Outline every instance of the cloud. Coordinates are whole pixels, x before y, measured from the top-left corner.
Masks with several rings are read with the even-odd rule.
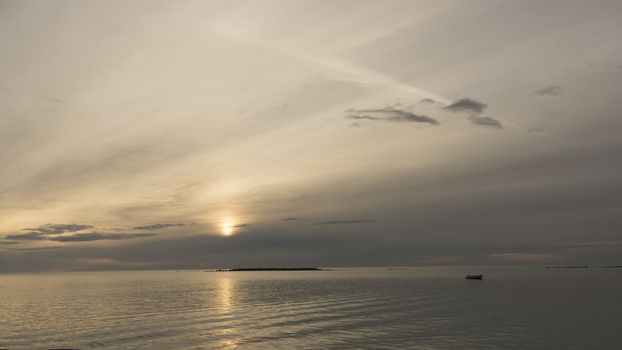
[[[94,228],[90,225],[74,224],[46,224],[40,226],[36,228],[26,228],[22,230],[26,231],[30,231],[34,233],[47,234],[60,234],[68,232],[75,232],[87,229]]]
[[[186,225],[182,223],[170,224],[162,224],[158,223],[156,224],[141,226],[136,226],[131,228],[134,230],[157,230],[166,228],[171,227],[175,227],[184,226]]]
[[[459,112],[466,111],[476,113],[478,114],[483,112],[487,106],[486,104],[469,98],[463,98],[445,107],[444,109],[454,112]]]
[[[131,234],[121,233],[113,233],[97,232],[80,233],[71,235],[65,235],[49,234],[38,232],[30,232],[22,234],[8,235],[4,238],[9,241],[44,241],[67,242],[80,242],[85,241],[108,240],[119,240],[137,238],[142,237],[153,236],[156,234],[150,233],[135,233]]]
[[[241,223],[243,224],[238,224],[231,227],[238,228],[244,228],[249,227],[252,225],[247,223]]]
[[[61,247],[63,246],[51,246],[47,247],[35,247],[21,248],[15,249],[15,251],[26,252],[48,251],[57,250],[63,248]]]
[[[133,234],[115,233],[93,232],[78,234],[67,236],[59,236],[47,237],[47,240],[51,241],[62,242],[84,242],[88,241],[109,240],[123,240],[143,237],[156,236],[152,233],[139,233]]]
[[[489,127],[499,129],[503,128],[502,123],[498,120],[491,117],[484,117],[476,115],[472,115],[469,119],[470,119],[472,124]]]
[[[481,113],[487,108],[487,104],[468,98],[463,98],[445,107],[444,109],[453,112],[470,112],[474,114],[469,117],[471,123],[475,125],[489,127],[499,129],[503,128],[502,123],[498,120],[492,117],[480,116]]]
[[[79,233],[71,235],[62,235],[65,233],[72,233],[93,228],[91,225],[71,224],[47,224],[34,228],[25,228],[26,233],[9,235],[4,238],[8,241],[43,241],[66,242],[77,242],[103,240],[118,240],[135,238],[156,235],[152,233],[136,233],[132,234],[96,232]],[[155,224],[155,225],[136,227],[132,229],[159,229],[170,226],[182,226],[185,224]]]
[[[346,111],[348,114],[345,118],[359,120],[366,120],[390,122],[404,122],[427,123],[437,125],[440,123],[436,120],[424,115],[418,115],[414,113],[391,107],[386,107],[379,109],[350,109]]]
[[[429,98],[424,98],[419,101],[419,103],[428,104],[433,103],[431,104],[436,103],[437,103],[437,101],[433,99]]]
[[[282,218],[281,221],[294,221],[301,220],[301,218],[295,217],[285,217],[287,218]]]
[[[369,223],[374,223],[379,221],[377,220],[357,219],[353,220],[343,220],[327,221],[316,223],[311,224],[314,225],[333,225],[348,224]]]
[[[564,93],[562,87],[558,86],[550,86],[536,91],[533,93],[537,95],[548,96],[555,96],[560,95]]]
[[[347,118],[352,119],[356,119],[363,120],[363,119],[376,121],[383,120],[384,120],[383,118],[375,117],[364,115],[348,115]]]
[[[47,235],[40,232],[27,232],[29,233],[21,234],[8,235],[4,238],[7,240],[17,241],[20,240],[24,241],[24,240],[28,241],[29,240],[45,240],[47,239]]]

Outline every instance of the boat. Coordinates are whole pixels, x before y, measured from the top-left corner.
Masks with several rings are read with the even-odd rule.
[[[483,275],[481,274],[477,275],[468,275],[464,278],[468,279],[481,280],[483,279]]]

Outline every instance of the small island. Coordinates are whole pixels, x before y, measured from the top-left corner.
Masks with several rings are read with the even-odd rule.
[[[615,268],[622,268],[622,265],[611,265],[599,266],[579,265],[569,265],[567,266],[546,266],[546,268],[561,269],[579,269],[598,268],[602,269]]]
[[[324,270],[316,267],[305,267],[283,268],[270,268],[260,267],[258,268],[243,268],[223,269],[219,269],[215,271],[218,272],[236,272],[257,271],[322,271]]]

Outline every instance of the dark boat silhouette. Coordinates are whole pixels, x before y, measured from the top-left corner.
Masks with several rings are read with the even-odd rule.
[[[468,275],[465,277],[466,279],[481,280],[483,279],[483,275],[481,274],[477,275]]]

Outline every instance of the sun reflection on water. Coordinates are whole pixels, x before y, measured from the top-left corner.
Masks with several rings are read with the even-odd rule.
[[[232,308],[233,288],[233,282],[230,277],[223,277],[218,280],[218,296],[219,308],[222,312],[226,313],[230,312]]]
[[[229,316],[233,316],[232,313],[235,307],[235,282],[230,276],[223,276],[217,280],[217,296],[218,308],[222,314]],[[219,332],[223,338],[220,342],[220,348],[227,349],[233,349],[238,347],[240,339],[239,338],[239,333],[235,325],[235,320],[233,317],[220,332]]]

